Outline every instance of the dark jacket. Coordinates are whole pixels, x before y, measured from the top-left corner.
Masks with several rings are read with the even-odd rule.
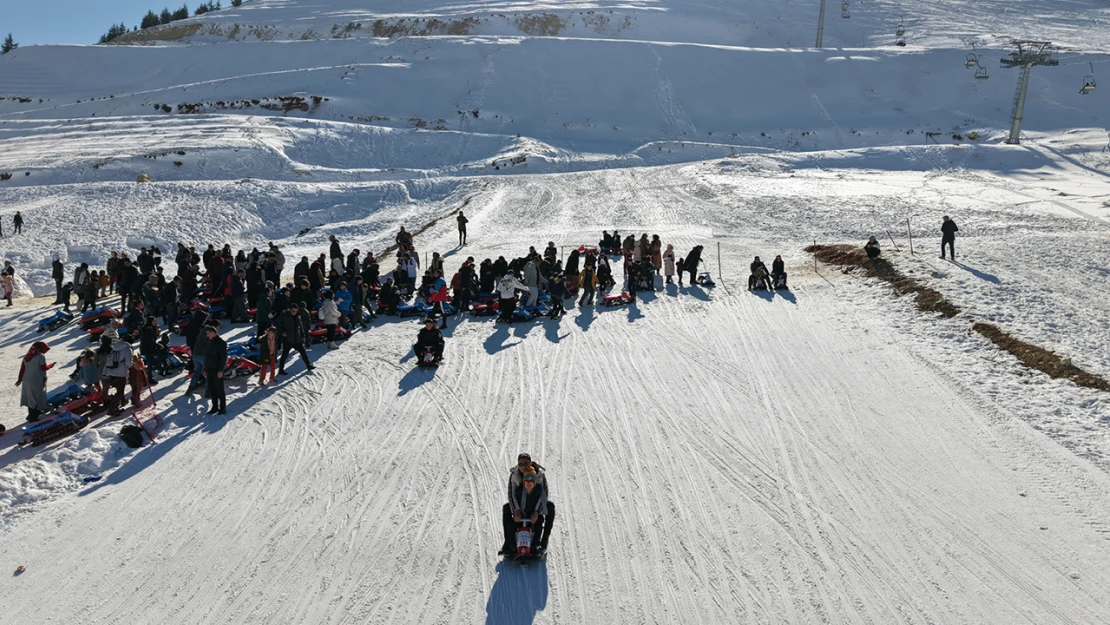
[[[683,270],[690,272],[696,271],[697,266],[701,260],[700,258],[702,250],[702,246],[695,246],[685,258],[683,265]]]
[[[780,260],[775,260],[772,264],[772,275],[780,275],[785,273],[784,268],[784,261]]]
[[[308,277],[310,265],[307,259],[301,261],[295,265],[294,272],[294,277],[296,281],[299,281],[301,277]]]
[[[751,275],[755,275],[761,268],[764,274],[769,274],[769,273],[765,265],[762,261],[755,261],[750,264]]]
[[[52,280],[59,281],[64,280],[64,268],[63,263],[59,260],[54,260],[52,264]]]
[[[186,327],[185,332],[185,339],[186,343],[191,349],[195,346],[198,336],[209,317],[207,312],[200,310],[196,310]]]
[[[273,325],[277,330],[278,336],[283,342],[291,345],[304,344],[308,334],[308,315],[303,310],[299,310],[295,317],[288,309],[275,318]]]
[[[209,340],[206,350],[204,367],[205,371],[217,372],[223,370],[227,363],[227,343],[223,338],[218,335]]]
[[[432,328],[423,328],[419,331],[416,344],[417,348],[433,347],[442,350],[444,344],[444,340],[439,328]]]
[[[272,302],[269,296],[266,292],[261,292],[257,302],[256,314],[255,319],[258,324],[264,327],[269,325],[270,319],[272,312]]]
[[[565,273],[569,275],[575,275],[579,273],[579,262],[580,254],[576,248],[569,253],[564,267]]]
[[[341,250],[340,246],[337,240],[333,240],[330,245],[329,254],[329,258],[343,258],[343,254]]]
[[[955,234],[959,229],[954,220],[950,219],[943,222],[941,229],[943,237],[947,239],[954,238]]]
[[[458,227],[460,231],[467,229],[466,228],[466,224],[468,223],[468,219],[463,215],[461,214],[457,216]]]
[[[159,327],[148,325],[144,325],[139,332],[140,344],[140,353],[145,356],[151,356],[155,354],[157,350],[157,344],[160,334]]]

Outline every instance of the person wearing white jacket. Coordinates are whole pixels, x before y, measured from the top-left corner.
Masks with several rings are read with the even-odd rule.
[[[516,305],[516,290],[522,290],[526,292],[530,292],[529,287],[519,281],[513,273],[508,273],[497,283],[497,291],[499,294],[499,313],[502,321],[512,324]]]
[[[529,294],[526,306],[531,307],[536,306],[539,294],[541,277],[538,267],[534,259],[528,261],[523,268],[523,275],[524,281],[528,288]]]
[[[341,314],[330,290],[325,290],[322,295],[323,301],[318,313],[319,317],[325,324],[327,332],[326,336],[327,342],[327,348],[333,350],[338,348],[334,341],[335,333],[336,328],[341,318]]]

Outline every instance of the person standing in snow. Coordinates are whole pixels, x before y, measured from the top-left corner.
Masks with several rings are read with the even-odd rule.
[[[46,397],[47,372],[55,363],[47,364],[44,354],[49,351],[50,347],[46,342],[34,342],[23,359],[17,379],[16,385],[21,387],[21,405],[28,408],[27,422],[36,422],[40,415],[48,411],[50,407]]]
[[[512,324],[517,302],[516,297],[516,290],[529,291],[529,287],[520,282],[514,274],[508,273],[497,283],[497,291],[499,295],[499,304],[498,309],[501,320],[506,323]]]
[[[459,246],[461,247],[466,244],[467,234],[467,226],[468,220],[460,209],[457,217],[459,236]]]
[[[672,244],[668,244],[665,252],[663,252],[662,257],[664,273],[667,284],[672,284],[676,266],[674,249]]]
[[[205,328],[208,339],[208,344],[205,356],[205,371],[208,382],[208,391],[211,407],[206,414],[226,414],[226,395],[223,376],[227,360],[227,343],[218,335],[218,328],[212,324]]]
[[[686,257],[679,272],[685,271],[689,273],[689,284],[692,286],[696,284],[696,277],[697,267],[701,260],[701,254],[704,247],[699,245],[694,247]],[[682,282],[680,275],[680,286]]]
[[[529,295],[526,304],[527,307],[534,307],[537,303],[540,292],[540,273],[535,260],[529,259],[524,266],[523,271],[524,284],[529,288]]]
[[[322,294],[323,301],[318,312],[319,319],[323,321],[325,325],[327,334],[326,333],[327,349],[332,350],[338,349],[337,345],[334,341],[336,329],[342,317],[333,293],[331,290],[325,290]]]
[[[954,246],[955,234],[959,229],[955,222],[949,216],[945,215],[943,221],[941,228],[942,236],[941,251],[940,258],[945,259],[945,246],[947,245],[949,248],[951,260],[955,260]]]
[[[56,300],[53,304],[57,305],[62,303],[62,287],[64,279],[64,267],[58,255],[55,253],[52,261],[52,278],[55,282],[56,286]]]
[[[12,274],[5,272],[0,275],[0,286],[2,286],[3,292],[3,296],[7,303],[5,307],[10,307],[13,305],[12,298],[14,290],[14,278]]]
[[[13,220],[14,229],[16,234],[21,234],[24,221],[19,211],[16,211]]]
[[[580,275],[578,279],[580,287],[582,291],[582,295],[578,303],[579,308],[585,305],[593,305],[598,281],[592,267],[587,267]]]
[[[259,363],[260,367],[259,380],[259,386],[265,386],[267,371],[269,374],[269,382],[273,384],[277,368],[277,353],[278,345],[276,329],[272,327],[268,327],[262,335],[259,342]]]
[[[133,362],[133,356],[130,341],[132,336],[125,334],[112,344],[112,350],[109,354],[104,369],[104,374],[108,379],[105,402],[108,407],[108,415],[118,416],[122,411],[125,400],[125,387],[130,377],[129,373]],[[108,390],[115,390],[114,394],[108,397]]]

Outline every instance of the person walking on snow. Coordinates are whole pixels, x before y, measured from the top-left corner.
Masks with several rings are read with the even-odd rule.
[[[459,247],[466,245],[467,233],[467,226],[468,220],[460,209],[457,219],[459,234]]]
[[[13,220],[14,229],[16,234],[21,234],[24,221],[19,211],[16,211]]]
[[[50,407],[46,397],[47,371],[53,367],[54,363],[47,364],[44,355],[50,348],[47,343],[39,341],[34,343],[23,358],[16,383],[17,387],[22,385],[20,405],[28,408],[27,422],[36,422],[40,415],[48,411]]]
[[[959,229],[955,222],[946,215],[943,218],[943,222],[941,227],[942,235],[941,251],[940,258],[945,259],[945,246],[947,245],[949,248],[951,260],[955,260],[954,246],[955,234]]]
[[[300,309],[297,303],[292,303],[285,312],[278,315],[273,324],[277,331],[282,347],[282,352],[279,362],[278,375],[286,375],[285,366],[290,349],[295,350],[301,357],[307,369],[312,371],[315,367],[311,364],[304,346],[308,336],[308,313]]]
[[[62,303],[62,287],[64,279],[64,266],[57,254],[54,254],[54,257],[52,261],[52,277],[56,285],[56,300],[53,304],[57,305]]]

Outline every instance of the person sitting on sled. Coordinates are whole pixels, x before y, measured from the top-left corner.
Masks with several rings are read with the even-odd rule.
[[[769,272],[763,262],[756,256],[750,266],[751,273],[748,284],[748,289],[751,290],[757,286],[762,285],[762,288],[766,289],[770,287],[768,280]]]
[[[444,345],[444,340],[441,332],[437,327],[437,322],[435,317],[429,316],[424,321],[424,326],[420,331],[413,349],[418,361],[422,359],[425,351],[430,348],[433,352],[434,356],[434,363],[438,363],[442,360]]]
[[[785,271],[784,261],[781,259],[781,255],[777,255],[773,261],[771,275],[774,287],[777,289],[782,288],[786,288],[787,275]]]
[[[543,555],[547,548],[555,516],[555,504],[548,500],[549,490],[543,467],[532,461],[529,453],[520,453],[517,464],[511,471],[508,486],[508,502],[503,507],[503,521],[505,541],[498,555],[513,555],[516,549],[515,534],[525,519],[531,522],[533,529],[532,552],[535,556]]]

